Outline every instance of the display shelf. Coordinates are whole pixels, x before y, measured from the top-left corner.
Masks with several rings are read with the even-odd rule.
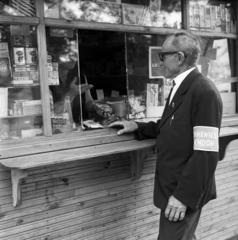
[[[40,85],[28,85],[30,84],[26,85],[22,84],[23,85],[11,85],[7,87],[10,88],[14,88],[12,89],[19,88],[29,88],[36,87],[40,87]]]
[[[12,16],[4,15],[0,14],[1,24],[17,24],[17,25],[21,24],[34,25],[38,25],[39,23],[39,19],[36,17],[19,16]]]
[[[27,115],[18,115],[12,116],[0,117],[0,119],[10,119],[21,118],[34,117],[38,117],[43,115],[41,114],[29,114]]]
[[[165,35],[172,34],[176,32],[186,31],[188,30],[180,29],[166,28],[162,28],[143,26],[128,25],[118,24],[103,23],[89,22],[74,20],[54,19],[46,18],[45,21],[45,25],[51,27],[66,27],[85,29],[98,30],[111,31],[126,32],[135,33],[154,34],[158,34]],[[190,31],[195,35],[200,35],[198,36],[217,38],[222,38],[237,39],[238,35],[237,34],[229,33],[220,33],[208,31],[201,31],[193,30],[195,31]]]

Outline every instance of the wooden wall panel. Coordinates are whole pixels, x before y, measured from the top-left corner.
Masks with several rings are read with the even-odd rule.
[[[24,180],[22,190],[22,204],[14,209],[12,205],[10,171],[0,168],[0,240],[55,240],[117,240],[121,239],[130,240],[155,240],[158,233],[160,211],[153,206],[153,194],[155,155],[149,156],[146,160],[142,177],[135,181],[131,181],[130,162],[130,153],[119,154],[61,165],[44,168],[36,168],[29,172],[29,177]],[[212,201],[204,208],[196,235],[203,240],[224,240],[237,234],[238,214],[238,141],[234,141],[229,146],[224,160],[219,163],[216,173],[218,196],[216,200]]]

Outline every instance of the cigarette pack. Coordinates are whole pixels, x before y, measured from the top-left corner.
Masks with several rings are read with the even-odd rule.
[[[200,28],[200,7],[198,3],[194,4],[194,28],[195,30],[199,30]]]
[[[200,30],[204,30],[205,28],[205,5],[201,4],[200,6],[199,4],[200,19]]]
[[[231,19],[230,12],[230,8],[225,8],[225,20],[226,24],[225,31],[226,33],[230,33],[231,31]]]
[[[207,30],[211,30],[211,10],[210,5],[206,5],[205,8],[205,29]]]
[[[36,65],[38,62],[38,57],[37,48],[25,48],[26,58],[26,64],[32,65]]]
[[[226,31],[226,26],[225,11],[225,4],[220,4],[221,18],[221,31],[224,32]]]
[[[221,32],[222,28],[221,30],[221,7],[219,6],[215,6],[216,12],[216,20],[215,31],[217,32]]]
[[[25,53],[25,49],[23,47],[19,48],[14,47],[13,50],[14,60],[14,64],[17,65],[25,65],[26,63]]]
[[[211,31],[215,31],[216,27],[216,6],[212,5],[210,6],[211,20]]]
[[[194,27],[194,4],[191,3],[193,2],[189,2],[189,19],[190,29],[193,29]]]
[[[233,8],[230,8],[230,12],[231,22],[231,33],[236,33],[236,20],[235,13]]]

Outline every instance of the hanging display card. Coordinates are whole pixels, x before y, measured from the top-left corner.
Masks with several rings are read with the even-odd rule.
[[[163,69],[159,64],[160,61],[158,53],[161,51],[161,47],[151,47],[153,46],[149,47],[149,78],[163,78],[164,72],[163,74]]]

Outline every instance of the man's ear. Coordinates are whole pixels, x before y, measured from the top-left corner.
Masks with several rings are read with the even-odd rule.
[[[185,60],[185,56],[183,52],[178,52],[177,55],[178,55],[179,65],[183,64]]]

